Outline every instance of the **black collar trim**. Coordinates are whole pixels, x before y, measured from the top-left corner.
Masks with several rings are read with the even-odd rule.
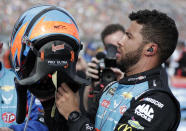
[[[126,84],[128,85],[141,83],[146,81],[153,77],[159,76],[162,68],[161,66],[158,67],[153,69],[140,73],[126,77],[125,77],[120,80],[119,79],[119,84]]]

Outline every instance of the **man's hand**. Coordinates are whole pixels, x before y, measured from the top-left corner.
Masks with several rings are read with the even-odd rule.
[[[1,126],[0,131],[13,131],[13,130],[7,127],[2,127]]]
[[[98,73],[99,73],[98,69],[97,69],[99,61],[99,60],[94,57],[93,57],[90,63],[88,63],[88,66],[86,74],[88,77],[95,79],[99,79]]]
[[[99,61],[99,60],[94,57],[93,57],[90,63],[88,63],[88,66],[86,74],[88,77],[95,79],[99,79],[99,75],[98,74],[99,72],[97,68]],[[117,80],[121,80],[119,79],[123,78],[124,74],[119,68],[115,68],[111,67],[111,70],[116,74]]]
[[[112,66],[111,70],[116,74],[117,80],[118,81],[122,78],[124,77],[124,73],[118,68],[113,68]]]
[[[56,94],[56,105],[60,114],[64,116],[67,121],[68,119],[68,117],[71,112],[75,111],[79,111],[79,98],[78,93],[76,94],[64,83],[60,85],[62,86],[58,88],[58,92]]]
[[[78,60],[76,66],[76,70],[79,71],[86,71],[87,67],[87,64],[82,56],[78,56]]]

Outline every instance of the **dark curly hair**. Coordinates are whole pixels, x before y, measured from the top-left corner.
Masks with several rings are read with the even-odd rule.
[[[121,32],[125,33],[125,30],[123,26],[119,24],[109,24],[111,25],[107,25],[102,32],[101,35],[102,42],[105,44],[104,42],[104,38],[109,35],[118,31],[123,31]]]
[[[178,39],[178,31],[175,23],[173,19],[172,19],[168,16],[167,15],[156,10],[151,10],[153,11],[147,10],[141,10],[134,13],[133,11],[130,15],[129,13],[129,17],[131,21],[135,21],[139,24],[143,25],[142,31],[141,31],[143,38],[144,43],[154,42],[154,43],[158,44],[159,50],[158,52],[160,57],[160,61],[161,63],[166,61],[168,58],[173,52],[175,50]]]

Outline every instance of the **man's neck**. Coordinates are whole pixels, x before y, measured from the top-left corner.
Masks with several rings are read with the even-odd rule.
[[[147,60],[143,61],[144,60],[140,61],[136,64],[128,68],[125,73],[125,76],[129,76],[143,72],[150,70],[158,66],[159,65],[158,62],[155,62],[151,60]]]

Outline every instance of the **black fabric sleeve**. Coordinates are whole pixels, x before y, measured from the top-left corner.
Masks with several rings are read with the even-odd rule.
[[[100,92],[96,95],[95,95],[93,99],[89,99],[89,103],[88,108],[89,108],[87,112],[86,113],[82,112],[81,115],[80,119],[79,119],[75,122],[68,121],[67,124],[68,122],[69,131],[96,131],[94,124],[95,122],[95,118],[98,108],[99,104],[99,100],[102,95],[105,92]],[[117,82],[115,81],[111,83],[106,87],[104,87],[108,89],[108,87],[109,87],[113,84]]]
[[[71,121],[68,120],[67,123],[69,128],[67,129],[70,131],[95,131],[94,125],[92,120],[91,119],[90,114],[92,113],[86,112],[86,111],[83,104],[83,97],[84,89],[86,88],[82,87],[84,88],[80,88],[79,92],[80,100],[80,108],[81,114],[80,118],[76,121],[75,122]]]
[[[89,119],[89,118],[84,115],[81,115],[81,116],[78,120],[74,122],[70,121],[66,122],[68,123],[69,131],[95,131],[94,124],[91,123]]]
[[[175,131],[175,129],[173,129],[177,119],[176,118],[177,109],[175,104],[171,98],[167,94],[160,92],[158,93],[153,93],[140,99],[141,100],[135,101],[134,98],[131,102],[131,106],[130,107],[124,114],[117,125],[115,129],[115,131],[124,131],[122,130],[131,131],[141,130],[146,131]]]
[[[44,109],[44,118],[45,122],[48,127],[49,131],[64,131],[68,130],[67,121],[58,111],[56,108],[55,113],[55,115],[52,119],[51,114],[51,113],[55,100],[55,98],[52,98],[52,99],[42,102],[41,102]]]

